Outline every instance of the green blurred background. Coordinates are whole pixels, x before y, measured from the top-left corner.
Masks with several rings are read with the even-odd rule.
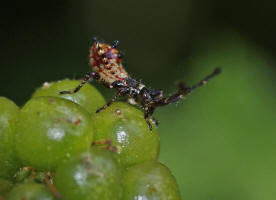
[[[169,94],[176,90],[175,81],[182,80],[189,84],[195,83],[218,66],[222,67],[223,73],[179,103],[158,109],[154,115],[160,120],[159,132],[161,139],[161,147],[160,160],[168,166],[176,177],[183,199],[196,200],[267,200],[276,198],[276,117],[275,92],[276,56],[276,23],[275,4],[271,1],[230,1],[212,0],[130,1],[123,0],[119,1],[85,1],[61,0],[59,1],[15,1],[1,6],[0,51],[1,55],[0,94],[14,100],[19,106],[25,103],[35,89],[45,81],[51,81],[66,78],[81,78],[89,69],[87,64],[88,44],[92,37],[97,36],[111,42],[116,39],[120,40],[120,49],[125,52],[124,64],[129,73],[152,88],[162,88]],[[109,98],[115,92],[94,84]]]

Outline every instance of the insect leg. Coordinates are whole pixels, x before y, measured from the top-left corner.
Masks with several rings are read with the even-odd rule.
[[[215,76],[219,74],[221,72],[220,68],[216,68],[212,73],[196,84],[191,87],[188,87],[186,86],[181,82],[178,84],[179,90],[177,93],[168,97],[160,99],[159,101],[155,101],[157,102],[153,105],[158,106],[167,105],[178,101],[184,97],[185,96],[189,94],[194,90],[204,85],[211,79]]]
[[[98,113],[102,110],[105,109],[118,99],[122,94],[123,93],[117,92],[109,102],[100,108],[96,110],[96,113]]]
[[[152,120],[156,126],[157,124],[158,126],[158,121],[152,116],[154,109],[154,107],[150,107],[146,105],[144,108],[145,112],[144,115],[144,119],[145,119],[147,124],[148,124],[150,131],[152,131],[152,126],[149,120],[149,119],[153,119]]]
[[[151,116],[151,119],[156,126],[160,125],[159,124],[159,122],[155,117]]]
[[[159,89],[157,89],[150,92],[150,93],[152,97],[157,98],[162,98],[163,96],[163,90]]]
[[[102,107],[98,109],[97,109],[96,113],[100,112],[101,110],[105,109],[118,99],[119,97],[127,93],[128,89],[129,88],[121,88],[113,97],[107,104]]]
[[[191,92],[196,89],[204,85],[211,79],[215,76],[219,74],[220,72],[221,74],[221,69],[219,68],[215,68],[215,71],[214,69],[213,73],[210,74],[202,80],[190,88],[190,92]]]
[[[62,91],[58,93],[61,94],[72,94],[77,92],[92,78],[96,80],[98,80],[100,77],[98,73],[94,72],[88,72],[82,80],[81,82],[74,90],[70,91]]]
[[[159,101],[156,101],[156,105],[160,106],[165,105],[167,105],[178,101],[191,92],[190,87],[185,86],[181,81],[179,84],[178,82],[179,91],[176,93],[170,96],[165,98],[159,99]]]
[[[148,125],[148,126],[151,132],[152,130],[152,126],[149,120],[149,113],[145,112],[144,117],[145,120]]]

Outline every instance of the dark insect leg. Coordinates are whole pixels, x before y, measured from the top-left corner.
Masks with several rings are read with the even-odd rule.
[[[77,92],[92,78],[96,80],[100,78],[99,74],[95,72],[88,72],[82,80],[81,82],[74,90],[70,91],[62,91],[58,93],[60,94],[72,94]]]
[[[151,116],[151,119],[156,126],[160,125],[159,124],[159,122],[155,117]]]
[[[220,72],[221,74],[221,69],[219,68],[215,68],[214,72],[206,77],[201,81],[193,86],[192,86],[190,90],[191,90],[189,93],[194,90],[204,85],[211,79],[215,76],[219,74]]]
[[[157,120],[154,119],[156,118],[152,117],[152,116],[154,109],[151,107],[145,106],[144,110],[145,108],[144,119],[145,119],[147,124],[148,124],[150,131],[152,131],[152,126],[149,119],[152,119],[153,121],[156,125],[158,124]]]
[[[193,86],[192,87],[188,87],[186,86],[181,82],[177,85],[179,86],[179,90],[177,93],[166,98],[161,99],[154,104],[156,106],[160,106],[170,104],[178,101],[184,97],[185,96],[189,94],[194,90],[206,84],[208,81],[221,72],[220,68],[216,68],[213,73],[209,75],[199,82]]]
[[[170,104],[178,101],[191,92],[191,91],[190,87],[185,86],[182,82],[178,84],[179,90],[177,93],[168,97],[160,99],[156,103],[158,106]]]
[[[96,113],[98,113],[102,110],[105,109],[118,99],[123,93],[122,94],[119,90],[119,92],[117,92],[114,96],[107,104],[102,107],[98,109],[97,109]]]
[[[119,97],[129,92],[129,88],[124,86],[124,83],[122,81],[118,80],[114,81],[110,86],[109,84],[109,88],[115,88],[119,90],[109,102],[105,105],[97,110],[96,113],[100,112],[101,110],[105,109],[118,99]]]
[[[145,119],[147,124],[148,124],[148,126],[151,132],[152,130],[152,126],[148,118],[149,117],[144,116]]]
[[[159,89],[156,89],[152,91],[151,90],[150,94],[155,97],[159,96],[163,96],[163,90]]]
[[[151,95],[154,99],[155,100],[159,100],[163,98],[163,90],[159,89],[157,89],[152,91],[151,91],[150,95],[151,93]]]

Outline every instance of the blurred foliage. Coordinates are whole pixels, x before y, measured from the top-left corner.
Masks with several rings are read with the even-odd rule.
[[[200,44],[193,52],[189,64],[192,68],[201,70],[193,70],[189,77],[194,80],[200,78],[210,70],[209,66],[223,65],[223,73],[203,88],[196,91],[177,107],[173,106],[167,107],[158,113],[161,121],[160,131],[161,135],[161,159],[173,169],[181,189],[183,199],[273,199],[276,194],[274,189],[276,173],[275,144],[276,133],[275,120],[276,107],[275,103],[275,90],[273,90],[273,76],[268,67],[273,64],[272,58],[267,57],[259,48],[233,33],[212,38]]]
[[[176,90],[175,81],[182,80],[190,84],[195,83],[209,73],[217,66],[221,66],[223,73],[206,85],[176,105],[171,105],[157,110],[156,116],[161,122],[159,129],[161,136],[161,160],[171,169],[179,184],[183,199],[197,200],[206,199],[218,199],[267,200],[275,198],[274,188],[275,184],[275,132],[275,74],[276,38],[275,3],[270,1],[234,1],[204,0],[140,1],[75,1],[71,0],[53,1],[22,1],[14,2],[10,5],[3,5],[1,15],[1,51],[0,95],[9,97],[21,105],[29,98],[33,91],[45,81],[69,78],[80,78],[89,68],[87,64],[87,53],[88,41],[95,35],[109,42],[117,38],[121,43],[120,49],[126,52],[125,65],[130,74],[137,79],[143,78],[143,82],[154,88],[162,88],[171,93]],[[115,92],[99,86],[107,98]]]

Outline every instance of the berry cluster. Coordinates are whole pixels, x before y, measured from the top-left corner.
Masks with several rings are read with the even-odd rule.
[[[46,84],[36,90],[28,102],[21,109],[6,97],[0,97],[0,200],[50,200],[54,199],[73,200],[151,200],[155,199],[166,200],[179,200],[180,196],[175,180],[168,168],[158,161],[159,147],[159,136],[154,125],[150,131],[141,110],[127,103],[115,102],[107,108],[95,115],[95,110],[106,103],[101,94],[92,86],[87,83],[78,93],[59,95],[61,90],[70,90],[80,82],[72,80],[65,80]]]

